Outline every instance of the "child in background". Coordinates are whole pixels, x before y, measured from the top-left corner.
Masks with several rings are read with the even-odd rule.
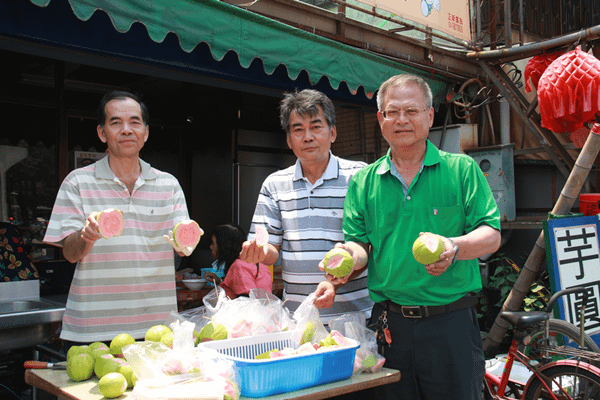
[[[210,247],[211,253],[214,260],[213,265],[213,271],[205,272],[203,277],[210,282],[215,281],[215,283],[225,290],[228,297],[233,299],[239,296],[247,296],[251,289],[261,288],[271,293],[272,291],[272,279],[270,271],[267,265],[261,263],[253,264],[247,263],[238,259],[239,254],[242,248],[242,245],[246,238],[244,231],[239,226],[232,224],[225,224],[215,227],[211,234],[212,240]]]
[[[245,239],[243,231],[235,225],[224,224],[217,226],[212,230],[211,235],[212,241],[209,247],[213,261],[211,268],[201,268],[202,277],[208,281],[206,286],[214,287],[213,282],[220,283],[225,277],[227,271],[237,258],[240,253],[235,251],[239,243],[243,243]],[[223,248],[219,254],[219,247]]]

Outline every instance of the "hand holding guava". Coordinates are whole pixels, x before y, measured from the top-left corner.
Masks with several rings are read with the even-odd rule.
[[[101,212],[91,212],[86,220],[83,228],[82,228],[80,236],[82,240],[89,243],[93,243],[97,240],[102,238],[102,236],[99,229],[99,225],[97,221],[97,217]]]
[[[176,252],[181,253],[187,256],[191,255],[204,232],[194,220],[187,220],[179,223],[174,227],[173,231],[169,231],[167,235],[163,235],[163,238],[173,247]]]
[[[325,278],[335,286],[342,285],[348,282],[354,270],[354,257],[352,252],[352,248],[342,243],[337,243],[332,250],[328,252],[318,266],[320,270],[325,272]]]

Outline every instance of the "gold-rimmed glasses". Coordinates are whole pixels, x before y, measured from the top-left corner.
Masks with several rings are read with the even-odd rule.
[[[403,113],[408,119],[413,119],[419,116],[423,112],[429,110],[428,108],[419,109],[410,107],[403,110],[385,110],[381,111],[381,113],[385,119],[391,120],[395,120],[399,118]]]

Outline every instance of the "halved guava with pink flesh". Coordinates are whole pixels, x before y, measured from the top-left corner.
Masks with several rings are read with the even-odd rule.
[[[413,245],[413,255],[416,261],[424,265],[428,265],[439,261],[440,255],[444,250],[444,244],[440,237],[431,233],[425,233],[416,239]]]
[[[255,242],[258,247],[262,247],[267,244],[269,239],[269,235],[267,230],[264,226],[260,225],[256,225],[256,229]]]
[[[124,225],[123,212],[119,210],[115,209],[108,209],[101,212],[97,215],[96,219],[99,225],[99,231],[102,236],[107,239],[113,237],[121,235],[123,231]]]
[[[352,270],[353,264],[353,260],[351,255],[345,250],[341,248],[334,248],[328,252],[325,256],[324,261],[324,268],[326,272],[336,277],[344,277],[349,274]]]
[[[199,227],[198,223],[192,220],[187,220],[181,222],[177,224],[173,230],[173,239],[175,243],[179,248],[188,247],[193,247],[197,245],[201,237],[205,232]]]

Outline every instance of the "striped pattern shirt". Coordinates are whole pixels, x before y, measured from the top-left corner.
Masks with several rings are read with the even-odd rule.
[[[43,241],[60,247],[67,236],[82,229],[90,212],[114,208],[122,211],[125,223],[122,235],[107,239],[103,238],[96,241],[91,252],[77,263],[70,289],[63,319],[61,339],[79,342],[108,341],[119,333],[128,333],[137,339],[142,339],[149,327],[164,322],[172,311],[177,311],[177,305],[174,276],[174,250],[161,236],[172,230],[176,223],[189,218],[185,199],[179,183],[172,175],[155,169],[140,159],[141,171],[131,195],[125,185],[111,171],[107,157],[91,165],[72,171],[65,179],[59,190],[45,237]]]
[[[336,243],[345,241],[342,229],[343,208],[344,200],[351,177],[366,165],[365,163],[346,160],[337,157],[330,153],[330,160],[323,176],[313,185],[303,175],[299,160],[295,165],[269,175],[264,182],[260,190],[250,232],[249,238],[253,239],[256,225],[260,224],[265,226],[269,233],[269,243],[281,246],[280,258],[281,262],[285,305],[293,312],[309,294],[315,291],[318,284],[325,279],[323,272],[319,270],[318,265],[328,251],[332,249]],[[337,290],[334,306],[319,310],[322,322],[327,324],[330,319],[347,313],[360,311],[369,317],[373,303],[368,297],[367,282],[367,270],[360,275]]]

